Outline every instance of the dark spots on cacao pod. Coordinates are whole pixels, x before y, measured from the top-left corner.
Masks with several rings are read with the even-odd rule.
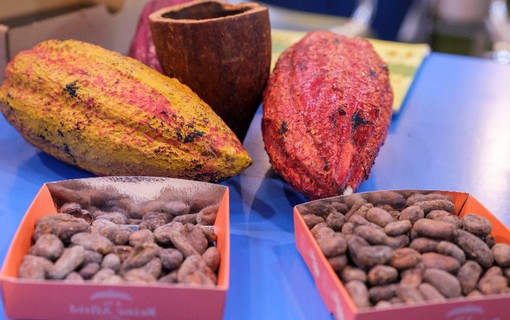
[[[377,74],[375,70],[371,69],[370,68],[369,73],[372,78],[376,78]]]
[[[74,81],[70,83],[65,86],[64,91],[70,95],[72,97],[77,97],[77,90],[78,88],[76,84],[78,82]]]
[[[152,151],[156,154],[160,154],[162,151],[160,147],[157,148]]]
[[[63,137],[64,137],[64,136],[63,132],[59,129],[57,129],[57,132],[58,136]]]
[[[189,143],[194,142],[194,140],[199,138],[203,136],[205,132],[194,129],[193,132],[187,134],[184,138],[184,143]]]
[[[46,141],[47,142],[48,141],[46,137],[42,134],[39,134],[38,136],[42,141]]]
[[[324,164],[325,162],[323,169],[324,170],[329,170],[329,165],[328,160],[327,158],[323,158]]]
[[[300,71],[304,70],[305,68],[306,70],[306,63],[302,61],[298,63],[297,68]]]
[[[178,140],[181,141],[183,138],[182,134],[180,129],[176,129],[176,135]]]
[[[282,121],[282,123],[279,129],[278,130],[278,134],[280,135],[280,139],[283,141],[285,133],[288,131],[288,125],[286,121]]]
[[[161,112],[160,110],[160,114],[165,117],[168,118],[168,112],[166,110],[162,110]]]
[[[367,124],[369,121],[365,119],[360,115],[358,111],[357,111],[353,114],[352,119],[352,123],[351,125],[353,130],[355,130],[358,126]]]
[[[384,64],[379,66],[381,67],[380,68],[385,71],[388,71],[389,70],[388,65]]]
[[[64,152],[70,156],[72,160],[72,161],[75,165],[77,163],[76,160],[69,147],[65,142],[62,147]]]

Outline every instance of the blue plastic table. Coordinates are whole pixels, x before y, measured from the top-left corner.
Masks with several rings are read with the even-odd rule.
[[[510,226],[510,66],[503,66],[481,59],[433,53],[424,62],[399,114],[394,116],[389,135],[377,158],[370,177],[357,191],[365,191],[389,189],[438,189],[467,192],[472,194],[508,226]],[[253,165],[238,176],[222,183],[230,188],[231,200],[231,272],[224,319],[332,319],[316,289],[311,275],[295,246],[293,228],[292,207],[308,199],[290,189],[287,183],[272,172],[263,145],[260,130],[261,109],[254,119],[244,143],[254,161]],[[68,166],[27,144],[21,136],[0,116],[0,220],[2,227],[0,234],[0,256],[2,263],[13,235],[27,208],[43,183],[57,180],[92,176],[90,174]],[[1,305],[0,320],[5,316]]]

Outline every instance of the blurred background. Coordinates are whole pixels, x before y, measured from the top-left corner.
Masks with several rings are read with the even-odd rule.
[[[414,43],[428,43],[433,51],[490,58],[505,64],[510,63],[510,24],[507,10],[510,0],[265,0],[260,3],[269,7],[272,27],[277,28],[305,31],[309,30],[326,29],[345,34],[366,36],[386,40]],[[122,9],[123,4],[132,0],[0,0],[0,25],[16,26],[78,8],[96,5],[100,3],[106,3],[112,12]],[[172,3],[181,3],[189,0],[152,0]],[[28,6],[34,9],[29,16],[23,14]],[[241,0],[224,0],[228,2],[237,3]],[[136,0],[146,3],[151,0]]]
[[[385,40],[414,43],[428,43],[433,51],[491,58],[505,64],[510,63],[510,23],[508,11],[510,0],[319,0],[263,0],[270,7],[272,27],[278,28],[302,30],[329,29],[339,33],[367,36]]]

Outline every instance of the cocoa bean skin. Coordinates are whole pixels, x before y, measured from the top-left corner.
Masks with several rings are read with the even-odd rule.
[[[25,279],[37,279],[42,280],[46,278],[46,274],[48,270],[52,267],[52,262],[49,260],[43,257],[28,254],[25,255],[21,264],[18,270],[18,277]]]
[[[447,241],[440,241],[437,245],[436,249],[438,253],[450,256],[456,259],[461,265],[466,261],[466,257],[464,251],[456,245],[454,243]]]
[[[495,263],[504,268],[509,267],[510,267],[510,245],[509,245],[505,243],[496,243],[491,249],[492,252],[494,257]]]
[[[84,261],[85,257],[85,250],[83,246],[79,245],[75,245],[75,246],[65,249],[61,256],[57,260],[48,270],[48,277],[51,279],[64,279],[67,275],[73,271]]]
[[[421,255],[422,262],[426,268],[434,268],[443,270],[453,274],[456,274],[459,269],[460,269],[460,265],[459,261],[452,257],[445,255],[433,252],[429,252]]]
[[[393,251],[393,253],[389,264],[393,267],[400,270],[405,269],[411,268],[417,265],[421,261],[421,257],[420,253],[415,250],[411,248],[401,248]]]
[[[375,286],[384,285],[391,283],[397,280],[399,274],[398,273],[397,269],[390,266],[384,265],[377,265],[369,270],[368,275],[368,281],[371,286]]]
[[[62,253],[64,249],[64,244],[56,235],[52,234],[44,234],[39,237],[35,243],[29,250],[29,254],[38,256],[43,257],[51,261],[55,261]]]
[[[412,226],[412,223],[408,220],[399,220],[401,221],[396,221],[388,223],[384,228],[384,230],[388,236],[398,236],[406,233],[411,230]]]
[[[486,236],[490,234],[492,230],[492,224],[485,218],[479,215],[471,213],[466,213],[462,218],[463,225],[465,230],[471,233],[480,237]]]
[[[386,210],[376,207],[375,207],[368,210],[365,218],[369,221],[378,225],[379,226],[384,228],[386,225],[394,221],[394,219]]]
[[[463,250],[468,258],[473,260],[480,264],[484,268],[488,268],[492,265],[494,261],[494,257],[490,248],[481,239],[474,235],[466,231],[462,230],[458,230],[457,235],[455,239],[456,244]]]
[[[418,220],[424,218],[425,214],[422,208],[418,206],[410,206],[402,210],[402,211],[399,216],[399,220],[408,220],[413,224]]]
[[[413,226],[413,230],[416,231],[419,236],[421,236],[438,239],[446,240],[450,240],[454,238],[457,230],[452,224],[445,222],[434,220],[423,218],[425,219],[420,219],[415,222]]]
[[[445,271],[439,269],[435,269],[431,268],[424,271],[423,278],[424,282],[428,283],[435,287],[441,294],[447,298],[452,298],[462,296],[461,288],[459,280],[453,275]]]
[[[191,255],[186,258],[177,272],[178,281],[181,283],[197,284],[202,285],[215,285],[216,281],[216,276],[213,271],[209,268],[201,256],[197,255]]]
[[[345,287],[349,293],[355,305],[359,308],[365,308],[370,306],[370,303],[368,289],[365,284],[365,283],[362,282],[357,280],[353,280],[345,284]]]

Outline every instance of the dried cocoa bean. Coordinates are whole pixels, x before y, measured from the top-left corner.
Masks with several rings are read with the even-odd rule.
[[[323,222],[325,222],[324,218],[321,217],[314,214],[303,214],[302,217],[305,223],[309,229],[311,229],[317,224]]]
[[[373,205],[388,204],[394,208],[399,208],[404,206],[406,202],[405,197],[401,194],[395,191],[378,191],[380,192],[368,193],[364,194],[364,198],[369,202],[373,204]]]
[[[413,230],[420,236],[428,237],[433,238],[445,240],[449,240],[454,238],[457,230],[452,224],[445,222],[434,220],[423,218],[425,219],[420,219],[415,222],[413,226]]]
[[[457,216],[453,215],[447,215],[449,216],[438,217],[434,219],[434,220],[446,222],[452,224],[455,228],[459,229],[463,228],[463,223],[461,219]]]
[[[434,200],[449,200],[451,201],[448,196],[443,194],[437,193],[430,193],[426,194],[420,193],[416,193],[411,195],[407,198],[406,203],[407,206],[411,206],[417,202],[420,202]]]
[[[370,303],[368,289],[363,282],[356,280],[346,282],[345,287],[354,303],[358,308],[363,308],[370,307]]]
[[[129,218],[138,219],[142,219],[145,213],[142,209],[142,206],[133,200],[133,199],[126,197],[127,198],[122,198],[117,200],[116,202],[116,206],[122,209],[126,212],[126,216]]]
[[[482,237],[486,236],[490,234],[492,230],[492,225],[489,220],[479,215],[472,213],[467,213],[462,217],[462,221],[464,225],[464,229],[469,232],[477,236]]]
[[[110,284],[114,285],[123,284],[126,282],[122,277],[116,274],[112,275],[111,275],[104,278],[101,283],[104,284]]]
[[[397,249],[405,247],[409,244],[409,236],[405,234],[401,234],[401,235],[394,237],[387,237],[387,242],[386,244],[393,249]]]
[[[369,225],[359,225],[361,226],[357,226],[354,230],[354,234],[361,237],[367,241],[369,243],[375,245],[379,245],[386,244],[387,242],[387,236],[383,229],[380,227],[376,227]]]
[[[60,238],[66,244],[72,236],[77,233],[90,231],[90,226],[88,222],[84,219],[76,218],[71,215],[62,213],[58,213],[45,216],[39,219],[36,223],[35,229],[33,235],[33,239],[36,241],[43,234],[54,234]]]
[[[476,288],[479,279],[482,273],[482,268],[479,264],[471,260],[467,260],[461,267],[457,274],[457,277],[460,283],[462,290],[463,295],[467,295]]]
[[[461,288],[459,280],[453,275],[443,270],[430,268],[425,270],[423,274],[423,280],[428,283],[435,287],[441,294],[447,298],[452,298],[462,296]]]
[[[101,235],[84,232],[82,232],[73,235],[70,240],[72,244],[81,246],[88,250],[92,250],[104,255],[109,253],[112,251],[114,244],[107,238]]]
[[[153,234],[157,242],[162,245],[167,245],[172,244],[171,235],[173,233],[180,233],[183,226],[183,224],[179,222],[171,222],[167,224],[166,224],[155,229]]]
[[[453,274],[456,274],[460,268],[460,264],[459,261],[452,257],[445,255],[433,252],[428,252],[421,255],[422,262],[426,268],[434,268],[443,270]]]
[[[429,213],[430,211],[437,210],[443,210],[452,213],[454,212],[455,207],[453,202],[449,200],[442,199],[439,199],[435,200],[431,200],[421,201],[414,203],[415,206],[419,206],[423,209],[425,214]]]
[[[202,256],[203,259],[207,265],[212,271],[216,272],[219,266],[220,262],[220,253],[216,246],[210,246],[212,247],[208,247]],[[345,264],[347,264],[347,261],[345,261]]]
[[[350,212],[345,216],[348,221],[357,216],[363,218],[365,221],[366,219],[366,215],[367,211],[374,207],[371,203],[365,203],[362,205],[355,211],[350,215],[349,216]]]
[[[29,254],[28,254],[23,257],[22,263],[18,269],[18,277],[26,279],[38,279],[42,280],[45,279],[47,271],[52,267],[52,262],[46,258]]]
[[[105,212],[95,217],[95,220],[99,220],[104,219],[112,222],[116,224],[126,224],[127,222],[127,217],[125,214],[118,212]]]
[[[71,272],[64,278],[65,282],[77,283],[81,283],[85,282],[85,279],[77,272]]]
[[[102,283],[108,278],[115,275],[115,271],[111,269],[100,269],[91,279],[91,281],[94,283]]]
[[[328,215],[326,220],[327,226],[334,230],[339,232],[342,231],[343,226],[346,221],[345,216],[341,213],[340,213],[336,211],[332,212]]]
[[[125,273],[128,270],[141,267],[154,258],[159,255],[161,248],[156,244],[145,244],[135,248],[127,258],[122,262],[120,270],[121,270],[121,273]]]
[[[208,242],[212,244],[213,243],[215,243],[217,239],[217,235],[216,235],[214,226],[210,226],[202,225],[201,226],[200,224],[195,226],[200,229],[204,234]]]
[[[168,223],[167,217],[165,213],[157,212],[150,212],[143,216],[142,221],[139,226],[140,229],[147,229],[151,231],[155,231],[155,229]]]
[[[82,264],[85,258],[85,250],[83,246],[79,245],[74,246],[69,248],[64,249],[63,253],[49,269],[47,274],[50,279],[63,279],[71,272],[75,270],[78,266]]]
[[[367,280],[367,273],[362,269],[354,267],[350,265],[346,265],[341,271],[339,275],[342,282],[346,283],[353,280],[358,280],[362,282],[366,282]]]
[[[163,208],[163,211],[167,212],[173,215],[173,216],[177,216],[190,213],[191,209],[190,205],[189,205],[182,201],[178,200],[174,200],[170,201],[166,201]],[[206,207],[207,206],[212,205],[210,204],[202,204],[198,207],[193,208],[194,210]]]
[[[156,279],[160,276],[162,269],[162,263],[160,258],[156,257],[155,257],[138,269],[143,269],[149,273]],[[129,271],[134,270],[133,268]]]
[[[177,270],[175,270],[159,278],[158,281],[160,283],[178,283],[177,274]]]
[[[418,206],[410,206],[402,210],[399,216],[399,220],[408,220],[413,224],[420,219],[424,218],[425,214],[422,208]]]
[[[492,265],[494,261],[494,257],[491,250],[481,239],[474,235],[466,231],[462,230],[458,230],[457,235],[455,239],[456,244],[465,252],[467,258],[474,260],[478,263],[484,268],[488,268]]]
[[[397,269],[390,266],[384,265],[377,265],[369,270],[368,275],[368,283],[373,286],[385,285],[396,281],[399,275]]]
[[[341,232],[345,235],[350,235],[354,234],[355,225],[351,222],[346,222],[342,227],[342,228]]]
[[[190,223],[186,223],[181,230],[182,233],[187,240],[190,245],[201,255],[204,253],[208,246],[208,242],[203,232],[198,228],[194,225]]]
[[[185,283],[201,285],[215,285],[217,280],[215,274],[207,265],[200,255],[193,255],[186,257],[186,258],[177,272],[177,275],[179,283]]]
[[[333,257],[327,258],[328,262],[331,266],[335,272],[341,272],[345,267],[348,263],[348,259],[346,255],[345,254],[341,254],[341,255]]]
[[[129,283],[148,284],[155,282],[156,282],[157,279],[149,272],[148,271],[141,268],[137,268],[126,271],[123,275],[124,280]]]
[[[375,309],[380,310],[388,309],[393,307],[393,304],[391,302],[383,300],[382,300],[378,302],[377,302],[375,306],[374,307]]]
[[[111,253],[112,253],[118,256],[122,262],[123,261],[126,260],[132,253],[134,250],[134,248],[130,246],[124,245],[117,245],[115,246],[114,246]]]
[[[452,213],[442,210],[432,210],[425,216],[428,220],[429,219],[435,220],[446,216],[450,216],[451,214]]]
[[[191,214],[186,214],[178,216],[177,216],[171,221],[179,222],[183,224],[197,224],[197,218],[198,214],[196,213],[189,213]]]
[[[35,243],[29,250],[29,254],[38,256],[43,257],[49,260],[54,261],[61,255],[64,249],[64,244],[56,235],[52,234],[44,234],[39,237]]]
[[[445,241],[440,241],[437,245],[436,249],[438,253],[450,256],[456,259],[459,263],[461,265],[466,261],[466,257],[464,251],[456,245],[451,242]]]
[[[117,255],[113,253],[112,253],[105,255],[101,263],[101,268],[105,268],[115,270],[113,271],[117,272],[120,270],[121,260],[118,255]]]
[[[421,253],[436,251],[438,242],[437,240],[427,238],[423,237],[420,237],[413,239],[410,244],[410,247]]]
[[[378,207],[373,207],[375,208],[370,208],[366,213],[366,214],[365,218],[370,222],[374,223],[383,228],[388,224],[394,221],[394,218],[385,210]]]
[[[417,265],[421,261],[421,257],[420,253],[415,250],[411,248],[400,248],[393,251],[391,258],[389,261],[389,265],[399,270],[411,268]]]
[[[92,222],[91,227],[93,227],[97,229],[100,233],[104,228],[109,227],[116,227],[117,225],[113,222],[109,220],[105,219],[97,219]]]
[[[408,220],[399,220],[401,221],[396,221],[388,223],[384,228],[384,230],[388,236],[398,236],[407,233],[412,227],[412,223]]]
[[[103,228],[100,233],[102,235],[108,239],[115,245],[122,245],[127,244],[130,236],[133,232],[130,228],[116,225],[117,226],[112,226]]]
[[[424,266],[420,264],[416,267],[405,270],[401,273],[401,284],[404,284],[416,287],[421,283],[422,283],[423,278]]]
[[[478,283],[478,288],[480,292],[486,295],[493,294],[500,294],[507,293],[508,289],[508,279],[501,275],[491,275],[487,276],[483,276]]]
[[[441,301],[445,301],[446,299],[435,287],[428,283],[421,283],[418,287],[418,289],[423,297],[426,301],[435,301],[433,302]]]
[[[83,279],[88,279],[92,277],[95,273],[99,271],[101,267],[100,266],[98,263],[94,262],[90,262],[90,263],[85,264],[78,272]]]
[[[400,299],[404,302],[410,304],[417,303],[425,301],[425,299],[417,287],[405,284],[401,284],[397,286],[397,294]]]
[[[372,303],[376,303],[383,300],[389,300],[395,296],[396,296],[397,289],[397,285],[395,284],[387,284],[389,285],[375,286],[374,286],[368,289],[369,297],[369,298]]]
[[[130,246],[135,247],[141,245],[155,242],[155,238],[154,235],[150,230],[146,229],[143,229],[133,232],[129,235],[128,242]]]
[[[496,264],[504,268],[509,267],[510,267],[510,246],[506,243],[497,243],[491,248],[494,258]]]
[[[386,264],[392,258],[393,250],[391,247],[382,245],[375,245],[373,246],[365,246],[361,247],[355,252],[350,252],[351,257],[357,266],[363,268],[370,268],[379,264]]]
[[[198,224],[209,225],[213,225],[215,222],[219,208],[219,204],[215,204],[206,207],[199,211],[196,217],[196,221]]]

